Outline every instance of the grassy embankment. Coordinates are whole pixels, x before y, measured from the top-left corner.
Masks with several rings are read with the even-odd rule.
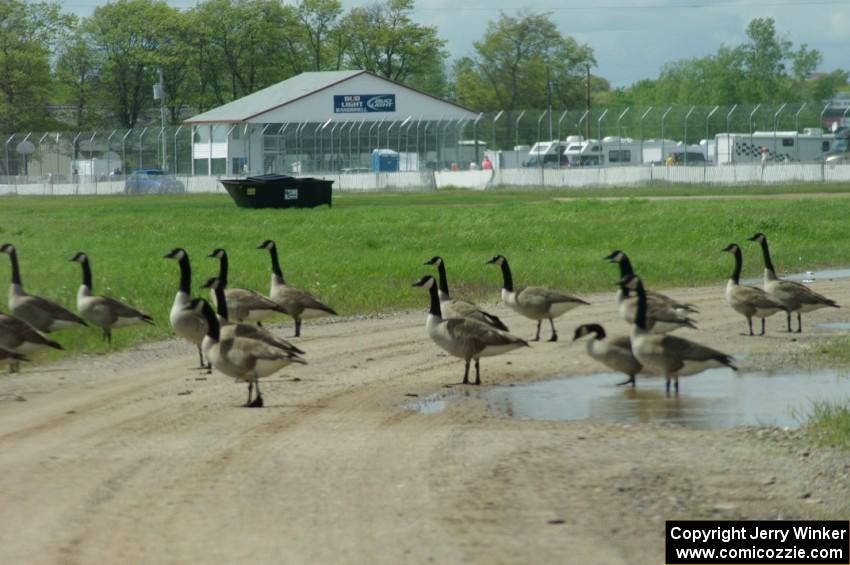
[[[772,241],[775,264],[783,271],[797,271],[822,266],[850,265],[850,252],[846,245],[846,219],[850,210],[850,199],[657,202],[634,200],[607,202],[587,199],[565,203],[553,200],[564,192],[538,191],[477,193],[453,191],[422,194],[342,195],[332,209],[294,210],[247,210],[235,208],[226,195],[156,197],[0,198],[0,240],[13,242],[19,250],[24,287],[73,307],[80,278],[80,266],[67,261],[76,250],[87,251],[92,261],[95,291],[124,299],[155,317],[157,325],[116,330],[115,349],[172,334],[166,317],[178,282],[178,266],[161,257],[173,247],[186,247],[193,262],[194,287],[217,272],[217,262],[205,257],[214,247],[225,247],[231,256],[231,284],[267,292],[270,267],[267,253],[254,248],[266,237],[277,240],[287,281],[315,293],[344,314],[426,307],[426,297],[409,283],[434,269],[421,264],[436,253],[446,258],[450,283],[456,295],[482,301],[496,302],[501,278],[497,269],[483,263],[497,252],[509,257],[517,285],[544,285],[584,292],[611,290],[616,278],[616,268],[600,259],[616,247],[627,252],[647,282],[655,288],[689,285],[722,284],[731,269],[731,257],[718,251],[730,241],[738,241],[745,250],[745,276],[757,276],[762,266],[757,246],[744,240],[755,231],[765,231]],[[72,352],[106,350],[96,330],[73,330],[55,335]],[[7,257],[0,257],[0,281],[9,280]],[[686,186],[677,193],[703,192]]]

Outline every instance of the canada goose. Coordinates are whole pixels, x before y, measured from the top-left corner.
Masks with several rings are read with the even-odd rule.
[[[558,337],[553,319],[580,305],[588,305],[589,303],[573,295],[540,287],[526,287],[518,290],[514,289],[511,271],[507,259],[501,255],[496,255],[485,263],[499,265],[502,271],[503,281],[501,296],[504,303],[513,310],[527,318],[538,321],[536,335],[533,341],[539,341],[542,321],[547,318],[550,322],[552,333],[549,341],[557,341]]]
[[[682,310],[673,308],[670,303],[658,298],[647,296],[647,326],[650,332],[657,334],[667,333],[685,327],[696,329],[695,321],[688,317]],[[635,275],[629,275],[618,283],[619,287],[618,298],[618,310],[621,316],[626,322],[633,324],[636,318],[637,306],[637,296],[626,286],[625,281]]]
[[[647,289],[646,292],[649,300],[659,300],[669,304],[674,310],[679,310],[683,313],[699,313],[698,309],[692,304],[679,302],[664,294]],[[620,271],[620,280],[635,274],[629,258],[625,253],[619,250],[615,250],[603,259],[609,262],[618,264]],[[621,302],[623,293],[622,288],[618,293],[618,303]]]
[[[669,396],[671,380],[675,383],[675,392],[678,396],[679,385],[678,381],[679,377],[694,375],[709,368],[726,366],[737,371],[732,357],[709,347],[672,335],[658,335],[650,334],[647,325],[647,298],[642,282],[637,276],[630,275],[625,282],[627,287],[636,291],[638,296],[636,318],[631,330],[631,343],[634,356],[648,370],[664,376],[666,380],[666,391]]]
[[[783,310],[787,312],[787,308],[761,288],[739,284],[742,267],[742,253],[740,248],[736,243],[731,243],[721,250],[732,253],[735,261],[734,267],[726,286],[725,297],[727,302],[732,309],[746,317],[748,324],[750,336],[754,335],[752,325],[752,317],[761,318],[761,335],[765,335],[765,318]]]
[[[279,262],[276,245],[273,240],[264,240],[256,249],[266,249],[270,255],[272,267],[272,272],[269,298],[294,319],[295,331],[294,337],[299,337],[300,333],[302,320],[338,314],[334,309],[320,301],[308,292],[286,284]]]
[[[825,307],[840,307],[836,302],[823,296],[804,285],[793,281],[789,281],[778,278],[771,260],[766,236],[762,233],[757,233],[747,240],[760,243],[765,267],[764,274],[764,290],[787,308],[787,331],[792,333],[791,324],[791,312],[797,312],[798,325],[797,334],[802,332],[802,313],[807,313]]]
[[[69,261],[81,263],[82,271],[82,283],[78,290],[77,297],[77,309],[81,317],[87,321],[101,328],[103,332],[103,337],[111,344],[112,329],[136,324],[144,322],[153,325],[153,318],[111,297],[92,295],[92,276],[89,259],[85,253],[79,251]]]
[[[220,267],[218,277],[225,289],[228,301],[230,317],[234,322],[257,322],[272,315],[276,312],[286,314],[286,310],[268,298],[252,290],[240,288],[228,288],[229,259],[225,250],[221,248],[217,248],[207,256],[219,259]],[[214,306],[216,298],[213,291],[212,299]]]
[[[219,318],[221,338],[242,337],[256,339],[264,342],[271,346],[298,354],[304,354],[304,352],[284,339],[273,334],[263,326],[241,323],[234,323],[229,321],[226,294],[217,277],[212,277],[205,282],[202,288],[209,289],[216,295],[217,313]]]
[[[4,366],[8,365],[10,368],[10,372],[13,372],[12,367],[14,367],[17,371],[17,365],[22,361],[29,362],[29,359],[25,356],[8,349],[0,347],[0,366]]]
[[[175,248],[163,258],[177,260],[180,268],[180,279],[179,286],[170,311],[169,318],[172,327],[177,334],[196,346],[199,354],[200,369],[212,369],[204,360],[201,344],[206,334],[206,321],[204,317],[184,308],[191,302],[191,268],[188,253],[182,248]]]
[[[263,407],[263,402],[258,379],[271,375],[280,369],[293,363],[307,364],[305,360],[299,357],[297,353],[285,351],[254,339],[239,337],[226,338],[221,336],[219,322],[207,300],[195,298],[186,308],[192,311],[198,312],[204,316],[207,322],[207,334],[203,343],[204,352],[214,368],[226,375],[248,382],[248,400],[245,407]],[[256,385],[256,399],[251,400],[252,392]]]
[[[443,314],[446,318],[453,317],[465,317],[474,319],[487,324],[497,329],[505,331],[509,331],[508,327],[497,317],[483,310],[473,303],[463,300],[451,299],[448,288],[445,264],[444,260],[438,256],[434,256],[423,264],[428,265],[434,265],[438,267],[439,283],[438,295],[441,303],[441,307]]]
[[[476,377],[474,385],[481,385],[479,361],[480,357],[498,355],[522,347],[530,346],[525,340],[476,320],[468,318],[442,318],[440,303],[436,283],[432,276],[426,275],[411,286],[428,288],[430,295],[430,308],[426,323],[426,327],[429,337],[439,346],[452,355],[465,360],[463,384],[469,384],[469,373],[470,363],[474,358]]]
[[[53,331],[76,326],[85,326],[86,324],[80,317],[58,304],[45,298],[25,292],[22,285],[16,249],[12,244],[6,243],[0,246],[0,251],[9,255],[11,263],[11,282],[9,294],[9,308],[12,315],[26,322],[38,330],[47,333]]]
[[[630,384],[634,387],[636,383],[636,375],[642,372],[643,368],[641,364],[634,356],[631,349],[631,339],[627,336],[617,336],[606,339],[605,329],[600,324],[583,324],[575,330],[573,341],[589,335],[593,335],[592,339],[587,342],[587,352],[590,357],[612,369],[623,373],[630,378],[625,381],[616,384],[620,386]]]
[[[26,355],[47,347],[59,350],[64,350],[60,344],[48,338],[27,323],[15,317],[0,313],[0,347],[17,354]],[[13,358],[10,362],[10,372],[18,372],[20,360]]]

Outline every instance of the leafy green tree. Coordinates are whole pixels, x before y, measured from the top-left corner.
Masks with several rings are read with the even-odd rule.
[[[344,44],[340,45],[341,36],[338,32],[339,20],[342,10],[342,6],[339,0],[301,0],[296,6],[295,15],[300,25],[300,34],[303,45],[303,52],[307,54],[309,64],[308,68],[312,71],[337,70],[341,67]]]
[[[99,54],[92,46],[92,39],[81,27],[76,26],[60,44],[55,73],[61,100],[74,107],[73,124],[75,128],[82,129],[96,126],[103,116],[98,110],[100,106],[97,100],[97,94],[99,90],[100,71],[102,63]]]
[[[31,3],[18,0],[1,0],[0,5],[0,102],[0,131],[8,133],[25,130],[47,129],[53,123],[46,111],[53,88],[50,64],[51,49],[56,39],[61,36],[70,22],[69,18],[61,15],[58,3]]]
[[[459,103],[481,111],[506,111],[507,138],[512,140],[513,112],[523,109],[547,107],[547,94],[551,94],[553,108],[584,106],[584,88],[586,67],[595,63],[592,49],[559,32],[548,14],[523,13],[515,17],[501,13],[498,20],[489,22],[484,37],[474,43],[475,55],[457,60],[454,66],[455,96]]]
[[[427,76],[433,74],[439,75],[442,70],[442,62],[445,57],[445,41],[438,37],[436,28],[417,24],[410,17],[414,7],[414,0],[387,0],[364,7],[352,9],[345,19],[345,27],[349,40],[347,62],[350,67],[364,69],[398,82],[409,82],[415,78],[423,87],[428,85]],[[431,88],[440,86],[438,80]]]
[[[292,74],[286,50],[281,48],[284,44],[284,35],[292,31],[293,21],[292,9],[276,0],[208,0],[197,5],[191,12],[190,20],[194,66],[197,70],[196,94],[193,103],[200,110],[223,104],[281,80]]]
[[[558,84],[553,91],[555,101],[561,106],[569,105],[576,107],[584,98],[585,66],[595,64],[592,48],[576,42],[573,38],[561,35],[547,14],[522,14],[516,17],[501,13],[498,20],[489,22],[484,38],[474,43],[475,56],[460,59],[454,66],[456,98],[462,104],[485,111],[500,110],[511,111],[522,108],[542,108],[546,106],[547,84],[547,71],[551,81]]]
[[[104,94],[103,103],[119,121],[123,127],[131,128],[135,126],[146,109],[153,105],[152,86],[158,79],[157,74],[158,66],[161,62],[160,51],[170,40],[169,35],[173,22],[180,18],[179,12],[161,0],[119,0],[96,8],[92,16],[85,23],[86,31],[91,35],[94,45],[103,61],[101,76]]]

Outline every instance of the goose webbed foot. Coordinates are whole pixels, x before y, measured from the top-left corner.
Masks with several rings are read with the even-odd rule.
[[[246,405],[246,407],[255,408],[260,408],[264,406],[264,404],[262,396],[258,394],[254,400]]]
[[[550,339],[547,341],[551,342],[555,342],[558,341],[558,335],[555,329],[554,323],[553,319],[550,318],[550,322],[552,333]]]
[[[616,386],[624,386],[630,384],[634,388],[636,384],[636,380],[634,375],[631,375],[627,380],[620,382],[616,383]]]

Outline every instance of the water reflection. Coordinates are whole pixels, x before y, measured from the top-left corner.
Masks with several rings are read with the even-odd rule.
[[[637,388],[615,386],[622,376],[612,373],[574,376],[528,384],[467,390],[455,394],[482,398],[497,413],[511,418],[539,420],[585,420],[630,423],[667,423],[702,429],[725,428],[746,425],[769,425],[785,427],[798,427],[804,422],[814,401],[835,401],[850,398],[850,380],[844,372],[827,370],[808,373],[751,373],[740,375],[726,369],[714,369],[697,376],[681,379],[681,396],[666,397],[663,379],[639,379]],[[410,408],[424,412],[438,412],[457,397],[449,396],[422,402]]]

